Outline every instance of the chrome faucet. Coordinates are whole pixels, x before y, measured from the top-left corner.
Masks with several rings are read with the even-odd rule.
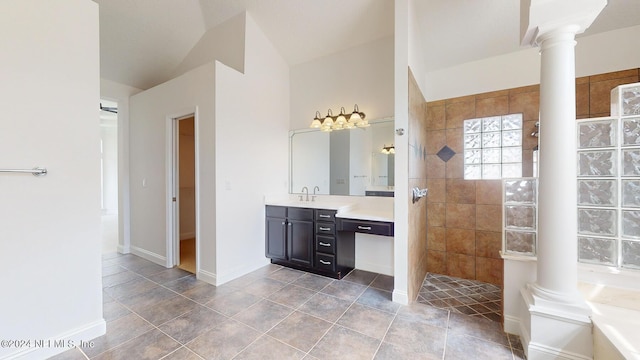
[[[305,185],[302,189],[302,192],[305,193],[306,193],[306,201],[309,201],[309,194],[308,189]],[[302,201],[302,195],[300,195],[300,201]]]
[[[318,190],[320,190],[318,186],[315,186],[313,190],[313,195],[311,201],[315,201],[316,195],[316,190],[320,191]]]

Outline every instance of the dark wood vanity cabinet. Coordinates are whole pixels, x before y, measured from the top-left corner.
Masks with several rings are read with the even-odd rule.
[[[265,249],[266,257],[270,258],[273,263],[315,273],[340,279],[353,269],[355,262],[355,243],[353,237],[348,237],[341,241],[336,228],[336,211],[332,210],[301,208],[294,207],[266,206],[266,230]]]
[[[272,206],[266,206],[266,219],[265,252],[267,257],[273,260],[286,261],[298,266],[309,267],[313,266],[314,232],[313,209]]]

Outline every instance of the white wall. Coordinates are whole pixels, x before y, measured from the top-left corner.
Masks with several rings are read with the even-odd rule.
[[[423,91],[427,101],[431,101],[499,90],[536,84],[540,82],[540,58],[538,48],[529,48],[521,51],[467,63],[427,73],[425,83],[429,85]],[[640,67],[640,47],[634,46],[640,33],[640,25],[590,36],[578,38],[576,48],[576,76],[579,77]]]
[[[197,110],[195,122],[196,153],[197,161],[196,178],[199,195],[196,211],[200,217],[198,240],[199,244],[198,255],[201,259],[200,268],[211,274],[215,273],[215,122],[214,96],[215,88],[215,63],[210,63],[190,71],[179,77],[130,97],[130,191],[131,213],[131,252],[165,266],[167,259],[166,241],[168,232],[167,214],[168,188],[167,175],[170,171],[170,143],[171,131],[167,129],[170,119],[193,113]]]
[[[358,104],[360,111],[364,112],[368,120],[392,116],[394,111],[394,56],[394,37],[388,37],[379,40],[291,67],[291,120],[290,129],[297,129],[308,128],[317,110],[324,116],[330,108],[335,116],[339,113],[342,106],[348,112],[352,112],[354,105]]]
[[[2,276],[2,295],[0,299],[0,340],[56,339],[89,340],[106,332],[102,313],[101,264],[100,233],[99,66],[98,6],[89,0],[30,0],[5,0],[0,6],[0,37],[2,79],[0,83],[0,101],[3,113],[0,123],[0,168],[18,168],[47,167],[49,174],[39,178],[28,174],[0,174],[0,258],[0,272]],[[68,348],[19,348],[2,346],[0,350],[0,357],[45,358]]]
[[[240,14],[212,28],[205,32],[198,42],[185,57],[181,64],[175,69],[174,74],[175,77],[179,76],[192,69],[210,62],[215,59],[241,72],[244,72],[245,46],[245,19],[244,14]]]
[[[118,106],[118,122],[117,126],[118,136],[118,221],[118,252],[123,253],[130,253],[130,204],[129,169],[129,97],[141,91],[140,89],[121,84],[105,79],[100,79],[100,98],[117,102]]]
[[[217,261],[216,282],[220,284],[253,270],[268,263],[264,253],[264,196],[271,193],[284,194],[288,192],[289,67],[255,23],[247,13],[246,24],[245,74],[241,74],[220,63],[216,63],[216,178],[217,234]]]

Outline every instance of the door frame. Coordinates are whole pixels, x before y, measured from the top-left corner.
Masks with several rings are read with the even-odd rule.
[[[195,243],[196,263],[196,276],[200,269],[200,228],[199,185],[199,163],[198,108],[196,107],[187,108],[167,115],[165,119],[166,149],[165,157],[166,195],[166,267],[171,268],[179,264],[179,252],[180,236],[179,232],[180,228],[179,223],[179,200],[177,196],[179,192],[179,180],[178,173],[179,167],[178,152],[179,146],[178,121],[192,117],[194,118],[194,152],[195,156],[194,160],[195,182],[195,227],[196,239]],[[172,201],[175,196],[176,201]]]

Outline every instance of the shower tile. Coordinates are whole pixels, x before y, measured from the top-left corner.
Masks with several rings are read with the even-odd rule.
[[[515,113],[522,113],[524,121],[534,120],[538,121],[539,115],[539,102],[540,98],[539,93],[539,84],[534,86],[524,87],[510,90],[509,99],[509,111]]]
[[[614,239],[597,238],[587,237],[578,237],[578,258],[580,262],[614,266],[617,266],[617,253],[616,240]]]
[[[450,276],[459,277],[465,279],[476,279],[475,266],[476,258],[473,256],[451,253],[447,253],[447,272]]]
[[[464,229],[446,228],[446,251],[450,253],[454,253],[470,255],[474,255],[476,250],[476,245],[475,230],[471,229]]]
[[[446,179],[446,203],[459,203],[474,204],[476,201],[476,181],[471,180],[455,179]]]
[[[425,147],[428,155],[433,155],[437,153],[442,147],[446,145],[446,130],[433,130],[431,131],[426,131],[426,142]]]
[[[444,129],[446,124],[445,115],[445,101],[426,102],[426,129],[431,130],[437,130]]]
[[[454,128],[462,128],[465,119],[470,119],[475,117],[475,96],[467,96],[454,99],[448,100],[445,109],[446,127],[447,129]]]
[[[476,230],[501,231],[502,229],[502,207],[499,205],[476,205]]]
[[[443,274],[447,272],[446,260],[447,256],[446,251],[427,250],[427,271],[437,273]]]
[[[616,210],[582,209],[578,209],[578,233],[584,235],[600,235],[615,236],[617,235],[616,226]]]
[[[476,205],[470,204],[455,204],[448,203],[446,206],[446,228],[476,229]]]
[[[440,159],[437,155],[426,155],[426,167],[428,170],[428,174],[429,178],[446,178],[446,173],[445,162]]]
[[[436,154],[440,159],[446,163],[447,162],[457,153],[446,145],[440,149]]]
[[[503,282],[503,260],[494,258],[476,257],[476,280],[481,281],[500,286],[502,286]]]
[[[502,204],[502,180],[482,180],[480,181],[476,181],[476,204]]]
[[[481,99],[477,98],[476,103],[476,116],[487,116],[499,114],[505,114],[509,111],[508,102],[508,97],[506,92],[502,92],[502,96],[493,96],[486,98]]]
[[[502,249],[502,236],[501,232],[489,231],[476,231],[475,237],[476,239],[476,257],[496,258],[500,258],[500,252]]]
[[[615,180],[578,180],[578,205],[599,206],[616,206],[617,202],[617,189]]]
[[[442,227],[430,226],[427,231],[427,249],[445,251],[446,249],[446,228]]]
[[[446,129],[446,144],[453,150],[457,153],[463,152],[464,148],[464,132],[460,128]]]
[[[427,203],[427,221],[428,227],[437,226],[445,226],[446,216],[446,203]]]
[[[578,153],[578,176],[614,176],[617,174],[615,165],[616,159],[615,151],[582,151]]]
[[[578,148],[582,149],[589,148],[598,148],[616,146],[616,133],[615,129],[616,122],[613,118],[609,120],[599,121],[590,121],[580,122],[578,125]]]
[[[446,178],[450,179],[453,178],[457,178],[462,179],[464,174],[463,158],[463,154],[455,154],[446,164]]]
[[[442,203],[446,202],[446,179],[433,179],[429,178],[427,181],[427,187],[429,190],[428,195],[426,199],[428,203]]]

